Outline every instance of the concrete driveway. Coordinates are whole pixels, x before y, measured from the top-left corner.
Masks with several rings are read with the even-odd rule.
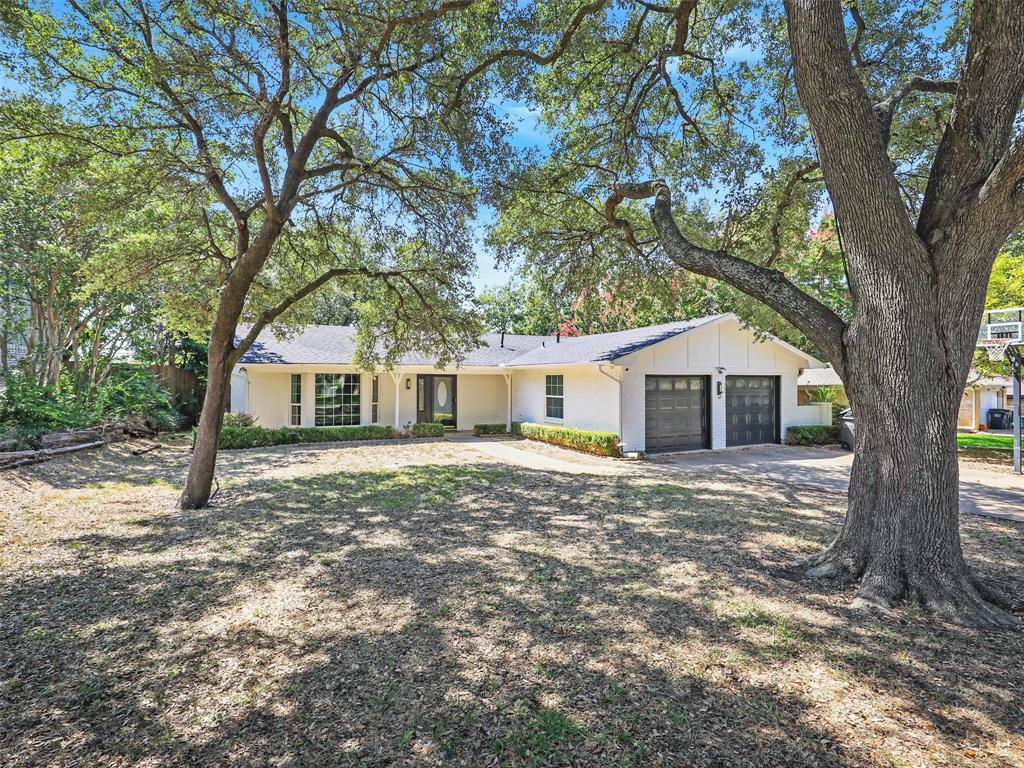
[[[652,458],[652,463],[668,465],[682,470],[691,469],[741,476],[752,475],[786,484],[846,494],[853,457],[852,452],[813,448],[772,445],[743,449],[658,455]],[[1024,478],[1006,471],[990,469],[979,463],[960,462],[960,499],[962,512],[977,514],[1024,522]]]

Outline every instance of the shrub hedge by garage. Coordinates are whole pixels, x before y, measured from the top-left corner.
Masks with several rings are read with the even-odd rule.
[[[792,426],[787,429],[785,442],[790,445],[821,445],[836,444],[841,442],[841,431],[839,426],[829,425],[817,425],[815,426]]]
[[[296,427],[268,428],[256,426],[224,426],[221,432],[218,446],[222,449],[239,449],[270,446],[274,445],[384,439],[396,438],[396,433],[392,426],[369,425],[367,426],[351,426],[304,428]],[[195,441],[195,430],[193,436],[193,446]]]
[[[560,427],[524,422],[519,426],[519,432],[525,437],[598,455],[620,457],[619,438],[617,434],[610,432],[591,431],[573,428]]]

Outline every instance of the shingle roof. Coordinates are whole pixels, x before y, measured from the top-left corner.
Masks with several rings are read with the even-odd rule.
[[[829,364],[827,367],[819,368],[807,368],[803,369],[798,378],[798,386],[843,386],[843,382],[839,376]]]
[[[723,314],[615,332],[564,338],[558,344],[553,337],[546,337],[544,345],[534,347],[515,358],[513,365],[541,365],[610,362],[639,350],[696,328],[723,317]]]
[[[484,334],[482,347],[467,351],[462,366],[492,366],[549,365],[610,362],[643,348],[704,325],[725,316],[715,315],[695,319],[608,333],[574,337],[564,337],[557,343],[555,336],[533,336],[505,334],[503,347],[500,334]],[[286,339],[278,340],[268,328],[239,360],[239,364],[323,364],[350,365],[355,354],[355,329],[349,326],[308,325]],[[415,353],[404,356],[400,362],[406,365],[434,365],[434,358]]]
[[[238,364],[318,364],[349,365],[354,359],[356,332],[352,326],[308,325],[280,341],[266,328],[240,359]],[[500,334],[485,334],[482,338],[483,346],[467,351],[462,362],[462,366],[498,366],[510,361],[516,356],[550,339],[552,337],[505,334],[503,347]],[[412,365],[434,365],[435,359],[418,353],[404,355],[399,364]],[[238,329],[241,335],[247,332],[247,328],[243,326]]]

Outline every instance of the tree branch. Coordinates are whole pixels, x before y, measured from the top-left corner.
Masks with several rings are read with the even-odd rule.
[[[901,101],[912,92],[944,93],[955,94],[959,87],[959,80],[934,79],[919,77],[915,77],[902,84],[883,100],[875,104],[873,108],[881,127],[886,144],[888,144],[892,120]]]
[[[238,360],[251,346],[265,328],[294,305],[332,280],[339,277],[363,276],[368,278],[388,281],[398,279],[406,283],[417,295],[425,307],[429,305],[419,288],[409,277],[409,270],[375,270],[364,267],[332,268],[288,296],[276,305],[263,311],[256,320],[246,335],[233,350],[229,356],[229,365],[233,367]],[[421,272],[425,270],[411,270],[413,272]]]
[[[972,7],[971,32],[964,68],[950,118],[946,126],[933,162],[917,227],[918,234],[930,248],[950,237],[954,222],[972,205],[979,190],[985,186],[989,176],[1009,149],[1015,122],[1024,94],[1024,4],[1018,0],[977,0]]]
[[[846,325],[834,311],[790,282],[780,271],[767,268],[720,250],[716,251],[700,247],[689,241],[680,231],[671,213],[671,193],[665,181],[647,181],[638,183],[619,183],[612,186],[612,200],[656,198],[650,213],[662,247],[670,259],[679,266],[692,272],[723,281],[771,307],[810,338],[840,373],[844,370],[843,346],[842,337]]]
[[[280,69],[280,79],[278,87],[273,96],[265,103],[263,111],[254,128],[253,139],[253,150],[262,185],[265,208],[268,218],[272,217],[275,204],[272,184],[265,151],[265,138],[270,127],[280,114],[282,105],[290,89],[291,77],[291,60],[289,40],[289,26],[287,0],[281,0],[279,6],[271,6],[278,22],[277,52]]]
[[[519,58],[526,59],[539,66],[545,66],[557,60],[567,48],[576,32],[588,16],[595,14],[607,4],[608,0],[593,0],[578,8],[566,29],[548,54],[542,55],[528,49],[519,48],[502,50],[494,53],[463,75],[456,87],[451,103],[458,104],[465,88],[469,83],[496,63],[509,58]]]
[[[809,175],[819,169],[819,163],[811,162],[797,170],[786,183],[776,205],[772,225],[770,230],[772,246],[772,251],[764,264],[766,268],[771,266],[781,257],[782,249],[781,229],[783,216],[791,203],[796,185],[806,180]]]
[[[865,68],[871,66],[875,66],[881,63],[878,59],[864,59],[860,49],[860,45],[867,28],[865,21],[856,2],[850,4],[850,12],[856,27],[853,40],[850,46],[850,51],[855,63],[858,68]]]
[[[852,63],[843,20],[844,14],[839,0],[785,0],[790,43],[799,97],[810,122],[823,175],[839,219],[845,230],[868,236],[853,238],[853,242],[876,242],[883,236],[902,259],[909,259],[922,268],[927,267],[927,257],[913,230],[872,103]],[[851,261],[870,266],[878,255],[870,251],[851,249],[848,255]]]

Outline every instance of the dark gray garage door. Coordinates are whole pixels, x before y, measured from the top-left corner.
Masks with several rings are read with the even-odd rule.
[[[646,376],[646,450],[650,452],[672,450],[689,450],[709,447],[708,386],[707,377],[695,376]]]
[[[768,376],[726,376],[726,445],[735,446],[778,442],[778,377]]]

